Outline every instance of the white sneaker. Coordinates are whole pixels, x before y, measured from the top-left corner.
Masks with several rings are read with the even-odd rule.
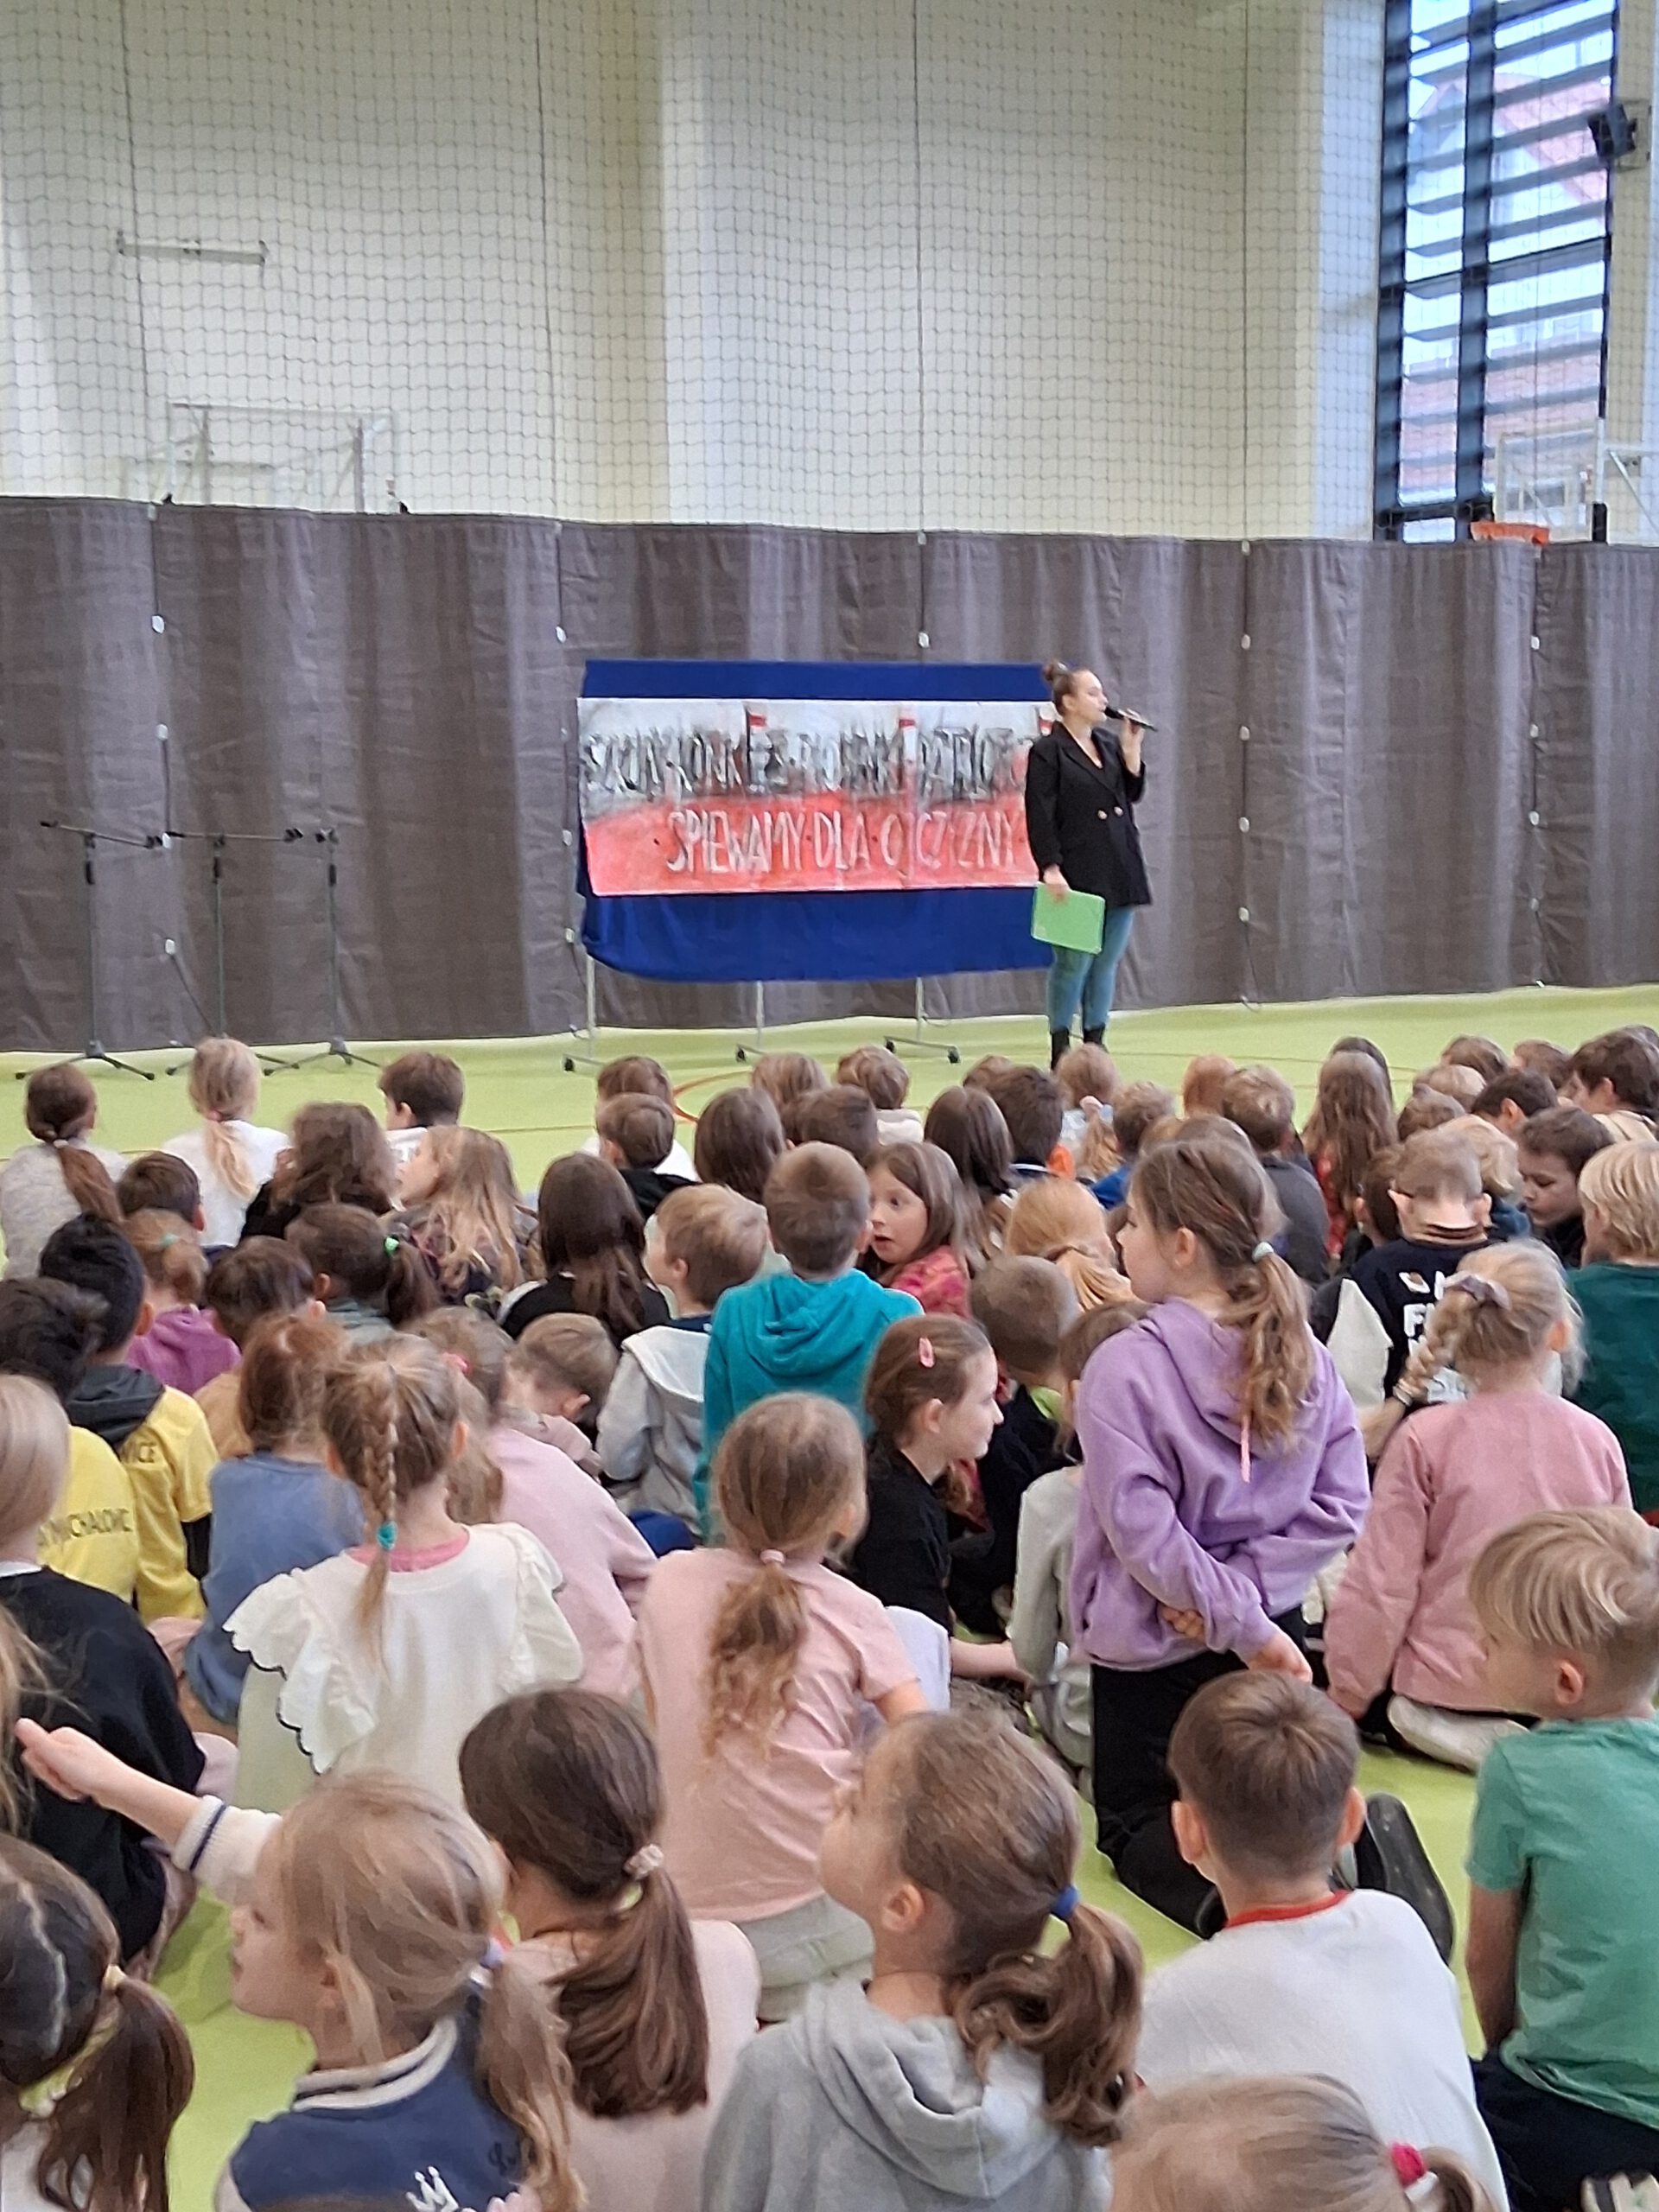
[[[1504,1738],[1526,1732],[1522,1724],[1499,1716],[1476,1715],[1436,1707],[1396,1694],[1390,1698],[1386,1713],[1390,1726],[1411,1748],[1436,1761],[1471,1773],[1477,1772],[1492,1745]]]

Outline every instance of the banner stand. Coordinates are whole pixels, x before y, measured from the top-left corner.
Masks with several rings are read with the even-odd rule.
[[[924,1034],[928,1022],[925,1004],[925,979],[918,976],[915,982],[914,1033],[911,1037],[899,1040],[891,1036],[884,1039],[887,1051],[898,1052],[906,1050],[912,1052],[929,1052],[943,1053],[949,1065],[959,1065],[961,1058],[960,1050],[955,1044],[934,1039]]]

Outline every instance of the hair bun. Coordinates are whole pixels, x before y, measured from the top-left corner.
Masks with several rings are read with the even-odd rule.
[[[1062,660],[1052,659],[1044,664],[1040,671],[1044,681],[1052,687],[1071,673],[1070,666]]]

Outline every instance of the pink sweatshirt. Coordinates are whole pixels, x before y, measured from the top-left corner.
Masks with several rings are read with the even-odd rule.
[[[563,1452],[507,1424],[493,1427],[487,1443],[505,1479],[500,1518],[525,1529],[540,1540],[565,1576],[558,1594],[559,1605],[580,1644],[583,1658],[582,1688],[613,1696],[626,1697],[638,1684],[633,1621],[656,1560],[647,1543],[601,1488]]]
[[[1560,1398],[1524,1391],[1427,1408],[1406,1421],[1389,1441],[1377,1471],[1370,1511],[1332,1601],[1325,1628],[1325,1656],[1332,1692],[1346,1708],[1359,1711],[1386,1688],[1427,1704],[1463,1711],[1489,1710],[1478,1627],[1466,1593],[1470,1568],[1491,1537],[1535,1511],[1630,1503],[1620,1446],[1605,1424]]]

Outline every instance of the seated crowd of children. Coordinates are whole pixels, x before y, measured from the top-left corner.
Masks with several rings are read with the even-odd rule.
[[[0,1172],[0,2201],[23,2212],[168,2212],[167,2142],[193,2085],[189,2044],[149,1978],[202,1890],[232,1905],[235,2004],[305,2031],[317,2057],[284,2113],[249,2130],[218,2183],[221,2212],[313,2202],[474,2212],[831,2212],[852,2205],[1155,2212],[1554,2212],[1649,2199],[1659,2126],[1659,1037],[1629,1028],[1565,1052],[1460,1036],[1405,1096],[1369,1039],[1339,1040],[1301,1127],[1283,1077],[1205,1054],[1174,1096],[1086,1044],[1049,1070],[990,1058],[917,1114],[893,1053],[772,1054],[703,1108],[688,1154],[665,1070],[634,1055],[601,1070],[593,1136],[521,1195],[505,1147],[468,1125],[457,1063],[411,1052],[381,1073],[385,1110],[314,1101],[281,1133],[258,1124],[258,1063],[233,1039],[205,1039],[188,1079],[197,1127],[130,1161],[97,1144],[98,1096],[72,1065],[29,1079],[26,1142]],[[1465,2055],[1447,1899],[1401,1801],[1357,1786],[1363,1741],[1476,1772],[1465,1961],[1484,2054]],[[1128,1929],[1078,1898],[1082,1800],[1120,1882],[1204,1942],[1148,1977]]]

